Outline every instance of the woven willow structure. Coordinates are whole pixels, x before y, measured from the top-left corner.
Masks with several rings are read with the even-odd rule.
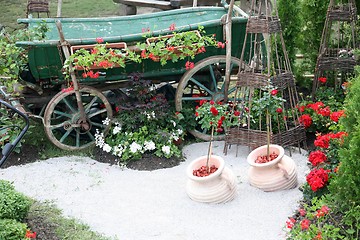
[[[48,18],[49,16],[50,18],[49,1],[47,0],[28,0],[27,5],[27,10],[26,12],[27,16],[32,13],[37,13],[38,17],[40,17],[40,13],[46,13]]]
[[[320,86],[324,85],[328,87],[332,87],[336,89],[340,88],[342,84],[353,71],[356,64],[355,58],[353,52],[356,46],[356,38],[355,27],[357,19],[357,12],[355,2],[355,0],[330,0],[328,8],[321,41],[314,77],[312,92],[313,100],[316,96],[316,92]],[[325,78],[326,76],[327,80],[326,83],[321,83],[320,78]],[[350,29],[347,31],[344,29]]]
[[[306,138],[304,126],[299,123],[299,115],[296,107],[298,100],[294,77],[292,73],[290,63],[285,46],[282,34],[282,30],[276,7],[276,0],[272,6],[271,0],[252,0],[251,5],[251,10],[247,24],[245,41],[250,41],[251,48],[249,56],[245,56],[245,50],[246,42],[243,46],[240,62],[240,66],[248,66],[239,68],[238,76],[236,82],[236,90],[235,95],[237,109],[244,109],[241,115],[241,125],[226,130],[224,153],[227,153],[227,149],[232,145],[243,145],[255,148],[267,144],[268,135],[272,144],[278,144],[284,147],[296,145],[300,147],[301,142],[306,148]],[[271,113],[269,121],[266,121],[265,112],[259,114],[259,106],[255,106],[264,95],[265,91],[269,91],[270,88],[279,90],[277,96],[287,100],[281,104],[281,112]]]

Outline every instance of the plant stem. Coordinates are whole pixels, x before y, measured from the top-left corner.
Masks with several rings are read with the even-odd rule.
[[[269,111],[267,107],[266,112],[266,119],[267,135],[267,159],[271,158],[270,157],[270,120]]]
[[[214,130],[214,126],[212,126],[211,131],[211,136],[209,145],[207,157],[206,168],[209,174],[210,170],[209,165],[209,161],[211,156],[213,139]]]

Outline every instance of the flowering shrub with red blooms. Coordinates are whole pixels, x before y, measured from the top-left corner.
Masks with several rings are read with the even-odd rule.
[[[229,104],[224,104],[221,102],[208,101],[204,100],[200,100],[198,106],[196,106],[195,115],[196,119],[201,126],[202,129],[207,130],[214,128],[215,131],[219,133],[224,133],[224,128],[234,126],[238,126],[239,122],[238,116],[240,115],[240,110],[234,109],[233,113]]]
[[[36,232],[31,232],[30,230],[26,230],[25,238],[28,239],[35,239],[36,237]]]
[[[301,229],[303,230],[307,230],[308,229],[310,224],[310,220],[306,219],[303,219],[300,224],[301,225]]]
[[[109,48],[107,43],[104,43],[104,39],[100,37],[96,38],[97,44],[91,49],[77,49],[64,64],[65,74],[68,79],[69,77],[69,71],[76,69],[85,71],[82,75],[83,78],[97,78],[101,76],[98,71],[94,72],[91,70],[96,68],[107,69],[117,67],[125,67],[127,62],[131,61],[134,62],[139,63],[146,59],[158,62],[162,65],[165,65],[170,59],[173,63],[186,58],[194,59],[195,55],[206,52],[206,47],[224,48],[225,44],[216,40],[215,35],[206,35],[203,26],[199,26],[197,31],[175,32],[176,28],[175,24],[171,24],[168,30],[173,31],[172,35],[161,36],[157,37],[155,41],[138,43],[136,46],[140,49],[140,53],[130,49],[115,49]],[[194,66],[194,62],[186,61],[185,66],[186,70],[192,69]],[[150,29],[143,29],[144,37],[148,38],[151,34]],[[74,69],[70,69],[70,61],[74,68]]]
[[[313,191],[315,192],[324,187],[327,183],[329,179],[329,175],[327,174],[331,171],[330,170],[326,170],[322,168],[318,169],[315,168],[308,174],[306,178],[307,182]]]
[[[299,118],[300,123],[302,123],[303,124],[305,128],[309,128],[310,127],[312,123],[312,119],[310,115],[308,114],[303,114],[305,115],[301,115]]]
[[[327,158],[324,152],[323,152],[319,150],[311,152],[308,158],[308,160],[313,164],[311,165],[316,166],[320,164],[325,162],[327,159]]]
[[[148,37],[152,35],[149,31],[145,36],[147,39],[147,43],[138,43],[137,46],[141,51],[141,59],[150,59],[164,65],[170,60],[174,62],[188,58],[189,59],[194,59],[196,54],[200,54],[206,52],[206,47],[224,48],[225,44],[217,41],[214,35],[206,35],[206,33],[203,26],[199,26],[197,31],[193,31],[177,32],[175,24],[171,24],[168,30],[172,31],[172,34],[163,36],[153,37]],[[194,64],[189,61],[187,61],[185,66],[187,70],[193,68]]]
[[[340,139],[347,135],[347,133],[345,132],[339,132],[337,133],[330,133],[323,135],[321,134],[317,135],[315,142],[314,140],[314,145],[317,147],[325,149],[329,148],[329,143],[331,139]]]
[[[343,110],[339,110],[341,111],[333,112],[330,114],[330,119],[335,122],[338,123],[339,119],[340,118],[345,116],[345,111]]]
[[[299,208],[300,217],[298,214],[295,218],[292,217],[287,220],[285,225],[288,230],[286,239],[303,240],[326,239],[343,239],[339,233],[339,229],[338,226],[334,226],[333,222],[328,221],[331,216],[331,209],[321,200],[317,199],[311,203],[314,205],[304,204],[304,209],[300,209]],[[303,210],[304,215],[300,213],[301,210]]]
[[[326,83],[327,79],[326,77],[320,77],[319,76],[318,81],[322,83]]]

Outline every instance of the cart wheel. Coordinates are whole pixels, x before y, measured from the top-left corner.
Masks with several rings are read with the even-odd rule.
[[[44,119],[45,131],[50,141],[60,148],[66,150],[77,150],[87,148],[95,143],[95,135],[97,131],[106,134],[111,124],[104,125],[103,122],[106,119],[112,119],[112,109],[110,103],[102,93],[94,88],[85,86],[80,88],[80,92],[86,115],[86,122],[80,122],[80,114],[78,108],[74,89],[64,92],[60,92],[53,97],[48,104],[44,114]]]
[[[198,104],[199,100],[206,100],[222,101],[224,97],[226,58],[225,56],[214,56],[202,60],[196,63],[193,69],[186,72],[181,78],[177,88],[175,105],[177,111],[181,111],[184,108],[193,108],[195,114],[195,108]],[[188,131],[194,136],[203,140],[210,141],[210,131],[203,130],[199,126],[194,129]],[[237,74],[240,61],[239,59],[232,57],[231,62],[231,76],[235,76]],[[229,101],[234,101],[234,96],[231,95],[235,92],[235,82],[231,82],[228,91],[228,97]],[[213,140],[220,140],[224,139],[225,135],[215,135]]]

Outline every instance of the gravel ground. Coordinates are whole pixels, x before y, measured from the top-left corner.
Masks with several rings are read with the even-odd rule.
[[[184,147],[184,154],[187,159],[176,167],[151,171],[140,171],[102,163],[89,158],[75,157],[61,157],[23,165],[0,169],[0,178],[12,181],[18,191],[41,201],[51,200],[62,210],[64,214],[78,219],[87,224],[94,230],[107,236],[125,240],[216,240],[220,239],[233,240],[274,240],[285,239],[284,225],[287,218],[298,208],[298,203],[302,198],[302,192],[297,188],[290,190],[274,192],[263,192],[249,185],[247,178],[248,165],[245,159],[249,152],[247,147],[239,147],[236,158],[236,147],[232,147],[228,152],[227,157],[223,155],[223,142],[215,142],[213,153],[224,157],[227,166],[233,171],[237,178],[238,195],[233,201],[223,204],[205,204],[192,201],[186,194],[185,187],[187,180],[185,172],[187,165],[198,156],[206,155],[208,143],[196,143]],[[306,152],[299,153],[297,149],[291,156],[297,165],[299,185],[305,182],[305,174],[308,170],[306,163]]]

